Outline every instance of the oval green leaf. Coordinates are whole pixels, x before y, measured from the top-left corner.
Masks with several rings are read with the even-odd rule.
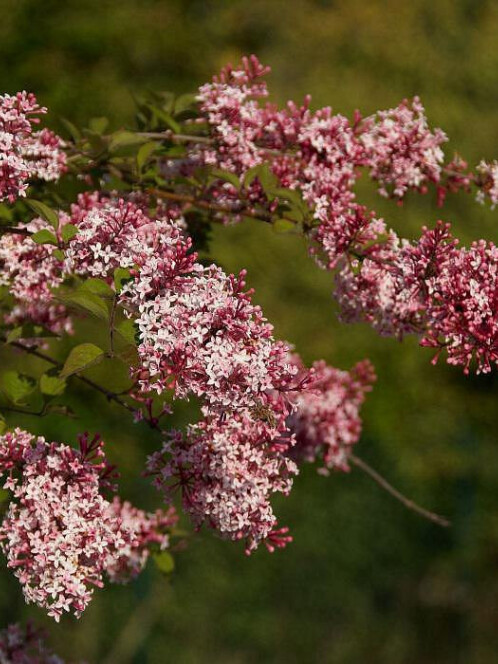
[[[104,357],[104,351],[97,346],[91,343],[84,343],[72,349],[68,357],[60,374],[60,378],[63,379],[80,372],[102,361]]]

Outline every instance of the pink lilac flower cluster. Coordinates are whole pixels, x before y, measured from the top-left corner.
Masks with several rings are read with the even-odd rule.
[[[12,494],[7,512],[0,526],[0,548],[7,558],[7,563],[21,583],[26,601],[42,606],[57,622],[64,611],[71,611],[79,617],[89,603],[95,587],[102,587],[104,572],[117,579],[127,569],[132,577],[147,560],[145,549],[150,542],[156,541],[165,548],[168,542],[159,532],[161,528],[174,522],[174,514],[149,516],[137,510],[130,520],[131,506],[108,502],[101,493],[103,489],[113,489],[114,469],[107,464],[99,436],[80,435],[80,450],[31,435],[19,428],[0,437],[0,474],[4,476],[3,488]]]
[[[352,265],[346,264],[336,276],[337,296],[346,320],[367,321],[383,333],[401,335],[408,332],[419,333],[422,345],[437,349],[436,359],[441,351],[445,350],[448,356],[448,363],[462,366],[467,374],[471,363],[475,359],[477,372],[490,372],[492,364],[498,364],[498,251],[494,244],[482,240],[473,244],[470,248],[458,248],[458,242],[451,236],[449,224],[438,223],[434,230],[424,228],[419,241],[381,244],[371,248],[369,256]]]
[[[8,233],[0,236],[0,286],[7,286],[11,295],[15,298],[15,304],[5,316],[5,323],[12,325],[18,325],[28,321],[42,326],[56,334],[72,332],[72,323],[64,306],[53,301],[51,289],[63,283],[65,275],[62,269],[62,263],[54,254],[56,247],[49,244],[37,244],[24,232],[33,233],[45,229],[54,234],[54,229],[43,219],[37,218],[26,224],[20,224],[19,229],[25,233]],[[69,216],[60,213],[59,234],[64,225],[69,222]]]
[[[427,182],[440,182],[444,154],[440,146],[448,140],[441,128],[431,132],[425,114],[425,109],[417,96],[412,101],[404,100],[398,107],[384,111],[380,111],[367,119],[360,125],[359,139],[365,148],[365,163],[369,169],[371,178],[381,184],[380,193],[387,197],[391,191],[396,198],[402,198],[409,189],[423,190]]]
[[[64,664],[63,660],[48,649],[44,643],[42,632],[29,624],[24,628],[17,624],[12,624],[0,631],[0,662],[3,664]]]
[[[213,83],[202,86],[199,92],[200,112],[209,125],[213,144],[193,154],[204,156],[205,163],[230,171],[239,176],[244,184],[239,192],[232,184],[218,182],[210,192],[214,199],[231,200],[231,209],[238,210],[243,203],[253,210],[275,211],[282,187],[298,191],[311,210],[312,220],[308,231],[312,244],[312,251],[325,266],[336,271],[336,291],[343,321],[364,320],[386,335],[419,334],[422,344],[446,350],[449,363],[463,365],[468,372],[470,362],[475,358],[478,371],[487,371],[496,360],[495,347],[494,292],[495,246],[481,241],[467,250],[455,248],[454,242],[443,238],[441,225],[433,232],[425,230],[419,241],[411,242],[400,238],[371,212],[357,203],[353,188],[361,168],[366,169],[372,179],[380,184],[380,193],[402,199],[409,190],[425,192],[429,184],[435,184],[440,203],[448,192],[469,191],[472,183],[478,190],[478,201],[488,199],[494,207],[498,201],[498,164],[481,161],[474,174],[468,172],[466,162],[457,156],[445,166],[442,146],[447,139],[440,129],[430,130],[420,99],[405,100],[396,108],[378,112],[364,119],[357,113],[353,123],[327,108],[311,113],[308,97],[301,108],[290,102],[284,110],[258,102],[269,94],[261,78],[268,70],[252,57],[236,69],[228,68]],[[257,176],[249,188],[245,180],[250,168],[266,162],[277,182],[273,187],[264,189]],[[438,247],[429,248],[432,238]]]
[[[134,320],[139,334],[138,350],[140,366],[133,371],[143,393],[172,389],[178,398],[194,395],[202,399],[204,420],[189,429],[184,438],[175,437],[151,463],[149,470],[157,475],[157,482],[170,500],[172,487],[181,489],[184,506],[196,525],[206,523],[230,539],[245,539],[247,551],[253,551],[262,540],[270,550],[289,541],[287,531],[279,528],[269,500],[274,493],[288,493],[297,467],[288,455],[295,438],[287,432],[287,419],[295,408],[294,395],[302,392],[308,379],[307,371],[290,360],[288,346],[274,340],[272,327],[251,300],[251,293],[245,290],[244,273],[235,278],[215,266],[203,267],[191,249],[191,243],[177,223],[163,218],[152,220],[143,208],[131,201],[114,200],[97,194],[85,194],[72,208],[68,220],[78,228],[78,233],[67,247],[64,266],[53,264],[55,279],[49,270],[43,275],[49,300],[49,286],[55,286],[66,274],[91,275],[111,281],[116,268],[127,268],[132,278],[118,295],[120,303]],[[146,559],[148,538],[161,544],[151,518],[132,508],[115,502],[114,507],[124,523],[137,525],[139,535],[135,544],[128,542],[126,555],[105,566],[107,571],[114,580],[135,574]]]
[[[426,306],[427,329],[421,343],[441,350],[445,349],[448,355],[448,363],[464,367],[465,374],[469,372],[470,364],[475,361],[478,373],[489,373],[493,365],[498,365],[498,248],[492,243],[481,240],[472,244],[470,248],[456,248],[457,241],[451,237],[448,226],[431,231],[425,230],[421,240],[412,252],[421,292],[425,298]],[[426,267],[422,273],[424,263]]]
[[[143,570],[150,556],[151,549],[155,548],[158,552],[169,548],[170,540],[169,531],[178,523],[178,516],[173,507],[167,511],[157,510],[153,513],[148,513],[134,506],[128,501],[122,501],[115,495],[110,507],[110,511],[121,523],[121,529],[127,533],[126,544],[122,546],[117,555],[112,555],[106,565],[106,574],[113,583],[125,583],[134,578]]]
[[[255,418],[248,411],[227,413],[224,422],[213,414],[198,424],[189,426],[185,436],[178,432],[173,432],[161,451],[149,458],[148,471],[155,476],[155,485],[171,497],[177,488],[181,488],[184,510],[190,514],[196,527],[206,523],[217,530],[225,538],[246,541],[246,552],[251,553],[262,540],[271,552],[278,546],[284,546],[290,539],[286,534],[288,529],[279,529],[270,502],[270,497],[276,492],[288,494],[292,485],[292,475],[297,474],[297,466],[285,454],[291,443],[290,439],[281,435],[270,442],[267,422]]]
[[[346,255],[337,265],[338,269],[335,274],[335,296],[340,306],[340,316],[343,322],[365,321],[383,336],[396,336],[401,339],[406,333],[417,333],[423,329],[422,317],[424,306],[419,298],[414,298],[411,290],[403,288],[400,284],[401,256],[403,248],[407,245],[407,241],[399,239],[394,231],[388,230],[383,220],[375,219],[363,229],[361,239],[365,238],[367,242],[363,245],[359,243],[351,246]]]
[[[251,293],[245,291],[244,273],[236,277],[226,274],[216,266],[203,267],[191,249],[191,241],[183,233],[176,222],[160,219],[153,221],[135,204],[98,198],[86,209],[73,210],[72,221],[80,231],[68,247],[65,269],[69,272],[109,277],[117,267],[129,268],[132,278],[121,291],[119,301],[134,320],[139,334],[138,352],[140,365],[134,374],[143,392],[173,389],[176,397],[187,398],[192,394],[203,400],[205,421],[188,433],[189,440],[202,431],[203,449],[213,449],[213,458],[206,454],[194,456],[198,467],[193,474],[199,494],[208,490],[208,478],[226,456],[226,492],[218,498],[220,510],[239,511],[239,518],[247,525],[229,526],[206,513],[202,519],[232,539],[246,538],[251,549],[264,538],[272,541],[276,519],[267,515],[271,513],[269,498],[273,492],[289,491],[290,464],[285,455],[288,443],[275,445],[285,428],[285,421],[292,407],[288,392],[301,389],[306,377],[297,378],[297,368],[288,361],[288,346],[273,339],[273,329],[263,316],[260,308],[251,303]],[[241,498],[230,483],[228,450],[232,445],[236,454],[248,454],[247,472],[254,474],[254,485],[259,487],[252,502]],[[204,440],[216,437],[219,451],[215,461],[215,445],[208,446]],[[202,509],[190,510],[197,524],[201,520]],[[181,458],[172,454],[171,464],[181,464]],[[260,464],[253,463],[251,454],[263,459]]]
[[[494,209],[498,203],[498,161],[495,160],[490,163],[483,160],[479,164],[476,169],[477,173],[477,180],[479,187],[476,198],[480,203],[484,203],[488,197],[491,204],[491,208]]]
[[[137,247],[139,242],[138,230],[152,222],[140,207],[133,203],[122,200],[113,200],[96,192],[80,195],[76,204],[71,207],[71,221],[78,229],[78,234],[67,248],[65,256],[65,268],[67,272],[96,277],[110,277],[117,268],[131,268],[134,264],[133,246]]]
[[[260,116],[260,109],[255,99],[268,96],[267,86],[257,81],[268,72],[269,68],[261,65],[255,56],[244,59],[242,68],[234,70],[229,66],[222,70],[221,74],[215,77],[213,83],[207,83],[199,89],[199,99],[210,124],[214,127],[219,141],[215,149],[207,148],[203,155],[206,164],[216,165],[226,170],[232,171],[251,168],[261,162],[261,151],[257,144],[263,133]]]
[[[104,464],[90,462],[79,452],[67,446],[49,442],[18,429],[0,438],[1,470],[8,475],[4,487],[12,492],[13,497],[0,529],[0,545],[7,558],[8,564],[22,584],[25,599],[47,609],[48,614],[58,620],[64,611],[73,611],[78,616],[86,608],[95,587],[101,587],[107,555],[123,544],[117,521],[109,516],[109,503],[100,494],[100,473]]]
[[[329,469],[349,471],[348,461],[354,445],[359,441],[362,425],[359,413],[367,392],[371,390],[376,377],[370,361],[366,360],[359,363],[349,371],[343,371],[330,366],[323,361],[313,363],[313,377],[308,389],[296,396],[296,409],[289,419],[289,427],[296,437],[296,444],[291,450],[292,457],[299,461],[315,462],[318,458],[323,461],[323,468],[319,471],[328,475]]]
[[[359,216],[372,216],[355,202],[354,188],[361,167],[366,168],[372,178],[381,184],[381,193],[387,195],[388,187],[393,197],[402,198],[409,189],[424,190],[427,182],[440,182],[444,154],[440,146],[447,139],[442,131],[429,129],[423,106],[418,98],[402,102],[397,108],[379,112],[364,119],[357,113],[352,124],[344,117],[328,107],[311,112],[309,96],[301,107],[291,102],[282,110],[271,104],[260,105],[258,100],[268,95],[266,84],[259,79],[269,70],[253,58],[244,60],[239,69],[228,68],[211,84],[204,84],[199,91],[200,111],[210,126],[214,144],[191,152],[194,160],[200,157],[204,163],[237,174],[245,184],[240,192],[231,184],[220,181],[214,185],[210,193],[216,200],[230,203],[234,211],[240,210],[241,201],[253,208],[258,205],[271,211],[279,204],[278,187],[299,191],[312,212],[311,238],[326,255],[328,267],[333,268],[344,247],[350,240]],[[257,176],[249,184],[245,181],[250,169],[266,162],[277,179],[277,194],[265,190]]]
[[[7,95],[0,96],[0,201],[5,200],[12,202],[17,198],[25,195],[29,180],[36,178],[48,181],[56,181],[66,169],[66,156],[63,150],[64,145],[61,139],[47,128],[33,133],[33,126],[39,122],[39,115],[46,113],[46,109],[39,106],[34,95],[22,91],[13,96]]]
[[[290,102],[282,111],[272,104],[260,105],[257,100],[268,95],[266,84],[259,79],[269,71],[254,57],[244,60],[240,69],[227,68],[213,83],[202,86],[199,91],[200,110],[211,126],[214,144],[192,152],[193,157],[201,158],[204,163],[237,174],[246,184],[240,193],[230,184],[221,181],[214,185],[210,194],[220,202],[231,204],[237,212],[241,197],[250,209],[262,206],[272,212],[279,203],[278,196],[264,190],[260,177],[248,178],[250,168],[267,163],[277,180],[277,187],[300,191],[303,198],[314,212],[314,216],[318,223],[329,224],[331,213],[338,217],[347,213],[354,200],[352,186],[356,179],[356,167],[363,162],[364,148],[356,137],[353,128],[345,117],[333,114],[329,107],[313,113],[309,108],[310,98],[306,98],[302,106]]]

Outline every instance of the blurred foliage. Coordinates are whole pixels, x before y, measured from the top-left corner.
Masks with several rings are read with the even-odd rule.
[[[364,409],[364,435],[357,451],[411,497],[453,519],[452,530],[442,531],[405,510],[358,471],[323,479],[311,468],[304,469],[291,496],[278,504],[281,523],[290,525],[296,540],[288,549],[271,556],[262,551],[247,560],[238,546],[216,540],[208,530],[191,539],[187,550],[176,555],[176,570],[168,580],[151,569],[130,587],[110,587],[98,594],[80,621],[67,620],[57,627],[32,607],[25,608],[17,583],[5,569],[1,575],[0,624],[29,616],[48,627],[52,643],[67,659],[100,662],[245,664],[251,662],[353,664],[453,664],[494,662],[498,651],[498,507],[497,377],[467,377],[443,364],[431,367],[430,354],[409,338],[402,343],[381,339],[365,327],[339,325],[330,295],[330,275],[315,268],[300,238],[277,235],[261,224],[247,223],[232,228],[214,229],[208,255],[230,270],[248,267],[248,281],[280,336],[292,342],[308,362],[321,357],[345,369],[366,355],[374,361],[380,378]],[[34,91],[50,109],[50,123],[60,127],[60,117],[87,124],[91,116],[108,116],[114,129],[132,122],[135,95],[152,90],[192,91],[224,64],[252,51],[274,68],[269,82],[278,103],[311,92],[315,105],[331,104],[345,115],[358,108],[364,113],[394,105],[405,96],[421,95],[431,121],[450,135],[449,151],[457,150],[471,161],[496,157],[498,84],[498,4],[490,0],[272,0],[122,0],[118,3],[108,0],[0,0],[0,89],[11,92],[24,88]],[[99,430],[109,442],[110,457],[123,468],[123,493],[145,507],[155,506],[158,497],[140,473],[146,454],[158,447],[157,437],[143,426],[130,427],[126,414],[87,390],[67,397],[67,405],[78,402],[79,420],[16,418],[15,423],[70,442],[81,429]],[[410,197],[402,209],[375,196],[366,185],[361,195],[399,230],[411,234],[440,217],[453,222],[464,243],[481,236],[497,240],[496,215],[463,196],[451,197],[443,212],[436,209],[433,197]],[[178,404],[172,425],[180,426],[194,416],[190,405]],[[37,376],[47,368],[40,362],[26,361],[26,371]],[[12,349],[0,357],[2,369],[10,367]]]

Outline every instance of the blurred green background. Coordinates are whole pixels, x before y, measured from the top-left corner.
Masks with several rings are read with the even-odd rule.
[[[344,369],[368,355],[377,367],[379,380],[364,409],[364,434],[356,451],[404,492],[454,520],[453,528],[445,532],[404,509],[359,471],[323,478],[312,467],[304,468],[290,497],[275,505],[282,523],[291,525],[295,543],[273,556],[261,551],[247,560],[241,548],[203,531],[177,558],[177,570],[169,582],[150,568],[135,584],[100,591],[80,621],[67,618],[57,627],[38,610],[24,605],[18,584],[5,569],[0,576],[0,624],[29,617],[48,628],[52,644],[65,659],[113,663],[244,664],[253,662],[351,664],[487,664],[498,661],[498,380],[493,376],[468,378],[441,363],[432,368],[428,351],[419,349],[414,339],[400,343],[379,338],[368,327],[339,325],[331,296],[331,276],[313,265],[300,238],[275,236],[268,228],[255,224],[215,230],[210,255],[230,271],[248,267],[249,282],[280,337],[290,340],[308,362],[321,357]],[[365,113],[397,104],[402,98],[420,94],[432,124],[440,126],[449,134],[448,154],[457,149],[473,163],[498,154],[498,3],[488,0],[218,0],[0,0],[0,90],[11,93],[24,88],[35,92],[51,110],[50,121],[57,128],[59,116],[85,124],[91,116],[109,115],[115,128],[132,123],[134,94],[151,89],[193,90],[226,63],[252,51],[272,67],[270,87],[278,103],[312,93],[314,106],[329,104],[346,115],[358,108]],[[15,420],[28,428],[71,442],[81,429],[100,430],[109,442],[110,457],[123,467],[123,493],[144,507],[153,507],[159,498],[138,475],[146,457],[160,443],[145,427],[131,427],[124,416],[91,392],[74,395],[81,420]],[[497,240],[497,215],[462,195],[451,197],[443,212],[436,209],[433,196],[408,198],[404,209],[378,198],[366,186],[362,198],[407,236],[440,217],[451,222],[465,243],[482,236]],[[190,410],[180,404],[172,426],[189,421]],[[12,359],[4,353],[0,360],[7,365]],[[31,362],[30,372],[44,368]]]

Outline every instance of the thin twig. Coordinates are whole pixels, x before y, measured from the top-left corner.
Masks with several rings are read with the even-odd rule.
[[[139,409],[129,404],[120,398],[120,394],[126,394],[133,389],[133,385],[129,389],[118,394],[96,383],[92,380],[78,374],[74,374],[68,378],[74,378],[104,395],[108,401],[116,403],[135,416]],[[61,371],[63,366],[51,357],[41,352],[35,348],[29,347],[17,342],[11,342],[9,345],[17,348],[25,352],[48,362]],[[151,428],[163,433],[164,431],[155,420],[144,417],[143,421],[147,423]],[[0,342],[7,343],[5,338],[0,337]]]
[[[74,378],[98,391],[105,396],[109,401],[113,401],[129,411],[130,412],[135,413],[136,409],[126,402],[121,399],[117,394],[109,390],[89,379],[80,375],[76,374],[70,377]],[[32,355],[49,363],[60,370],[62,370],[62,365],[51,357],[41,352],[36,348],[26,346],[18,342],[11,342],[9,345],[23,351],[28,354]],[[6,343],[5,338],[0,338],[0,341]]]
[[[114,295],[112,303],[111,311],[110,316],[110,327],[109,338],[110,352],[111,356],[114,356],[114,329],[116,312],[118,299],[117,300],[117,295]]]
[[[188,194],[181,194],[160,189],[154,188],[148,188],[147,192],[161,198],[180,202],[189,203],[195,207],[214,212],[219,212],[232,215],[241,215],[271,224],[272,222],[272,216],[261,212],[257,212],[243,207],[238,209],[233,208],[204,200]],[[288,220],[297,225],[297,221],[283,214],[278,217]]]
[[[211,144],[214,142],[211,138],[203,136],[180,134],[176,134],[170,130],[162,132],[138,132],[137,135],[146,138],[169,140],[175,142],[185,142],[196,143]]]
[[[188,203],[196,207],[207,210],[227,214],[240,214],[260,220],[271,224],[271,216],[263,213],[257,213],[251,210],[243,209],[236,209],[200,199],[188,194],[180,194],[155,188],[151,188],[146,191],[160,198],[181,202]]]
[[[5,406],[1,406],[1,410],[5,412],[11,412],[38,417],[42,417],[46,411],[45,407],[38,411],[31,411],[20,408]]]
[[[0,235],[1,235],[9,233],[21,235],[26,236],[31,236],[33,233],[27,229],[14,226],[0,226]]]
[[[354,455],[350,455],[350,460],[354,465],[363,471],[368,475],[382,488],[404,505],[408,509],[433,522],[442,527],[447,527],[451,526],[451,522],[447,519],[418,505],[412,500],[405,496],[396,489],[384,478],[366,462]]]

